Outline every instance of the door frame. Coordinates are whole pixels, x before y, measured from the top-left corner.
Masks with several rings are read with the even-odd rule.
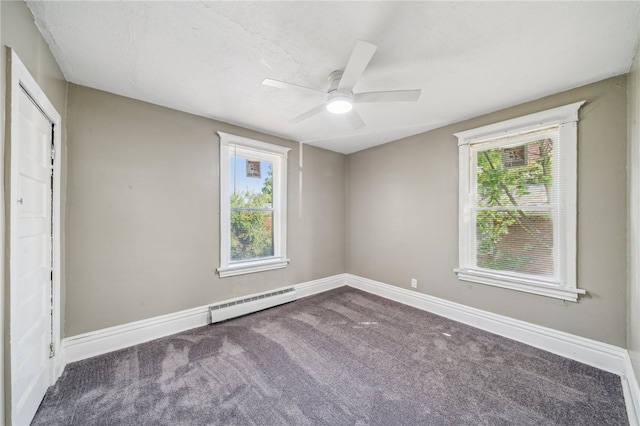
[[[8,265],[6,274],[8,285],[7,302],[8,313],[5,317],[9,320],[5,327],[5,362],[5,366],[10,371],[5,371],[5,394],[12,407],[4,412],[9,417],[13,411],[14,400],[11,394],[11,315],[12,310],[11,295],[16,284],[15,269],[16,260],[12,253],[16,224],[12,219],[16,216],[17,210],[16,195],[18,182],[17,178],[18,142],[15,130],[19,116],[18,95],[20,90],[24,90],[53,124],[53,142],[56,152],[53,163],[52,212],[52,288],[53,292],[52,309],[52,340],[54,355],[50,360],[50,370],[49,385],[53,385],[60,376],[65,365],[61,342],[61,313],[60,309],[61,291],[61,138],[62,127],[60,115],[13,49],[8,49],[7,58],[11,63],[7,68],[10,73],[10,86],[7,91],[8,103],[10,110],[9,135],[10,143],[5,145],[6,157],[11,160],[4,163],[9,168],[5,172],[5,190],[9,190],[5,197],[6,226],[5,231]]]

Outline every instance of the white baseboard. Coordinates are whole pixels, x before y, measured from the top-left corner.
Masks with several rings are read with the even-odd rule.
[[[624,396],[625,396],[628,417],[631,425],[635,426],[640,425],[640,387],[633,368],[629,354],[627,353],[624,359],[624,372],[622,378]]]
[[[299,299],[346,285],[494,333],[620,375],[625,371],[625,359],[628,355],[625,349],[481,310],[427,295],[350,274],[342,274],[295,285],[296,293]],[[174,313],[134,322],[69,337],[63,340],[64,364],[76,361],[148,341],[197,327],[207,325],[209,321],[208,305]]]
[[[563,332],[484,311],[453,302],[350,274],[342,274],[295,285],[297,298],[302,298],[347,285],[382,297],[420,309],[502,336],[548,351],[621,376],[629,418],[631,425],[638,425],[640,413],[640,389],[627,351],[622,348]],[[61,359],[63,360],[56,369],[60,373],[66,364],[131,346],[209,324],[209,305],[200,307],[70,337],[63,340]]]
[[[107,328],[69,337],[63,340],[65,363],[73,362],[110,352],[197,327],[207,325],[209,312],[208,305],[196,308]]]
[[[463,305],[453,302],[353,275],[348,275],[346,285],[374,294],[442,316],[483,330],[509,338],[606,371],[620,375],[624,372],[623,361],[626,354],[626,349],[604,343],[518,320]]]
[[[348,274],[341,274],[304,283],[295,286],[298,298],[306,297],[341,287],[346,286]]]
[[[173,313],[103,329],[65,338],[62,343],[62,353],[57,358],[61,360],[57,370],[61,373],[66,364],[128,347],[205,325],[209,323],[209,305]],[[295,285],[297,298],[305,297],[346,285],[346,274],[338,275]],[[252,307],[257,311],[267,307],[257,303]],[[231,299],[224,302],[232,302],[237,299]],[[243,298],[255,296],[249,295]]]

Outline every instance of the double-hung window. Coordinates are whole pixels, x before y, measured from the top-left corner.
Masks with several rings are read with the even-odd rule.
[[[574,301],[585,291],[577,288],[576,275],[576,234],[577,130],[578,110],[584,101],[519,118],[458,133],[459,159],[459,266],[456,270],[459,279]]]
[[[226,133],[218,132],[220,139],[220,178],[221,260],[218,272],[221,277],[264,271],[286,267],[288,262],[286,251],[286,200],[287,158],[288,148]]]

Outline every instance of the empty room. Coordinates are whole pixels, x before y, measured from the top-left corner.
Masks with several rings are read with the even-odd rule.
[[[7,425],[640,425],[640,1],[577,2],[55,1],[0,1],[0,123],[2,184],[0,328],[5,348],[1,352],[0,420]]]

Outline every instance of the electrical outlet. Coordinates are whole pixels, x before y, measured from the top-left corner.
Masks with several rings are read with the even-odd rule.
[[[413,278],[411,280],[411,287],[413,288],[417,288],[417,279]]]

